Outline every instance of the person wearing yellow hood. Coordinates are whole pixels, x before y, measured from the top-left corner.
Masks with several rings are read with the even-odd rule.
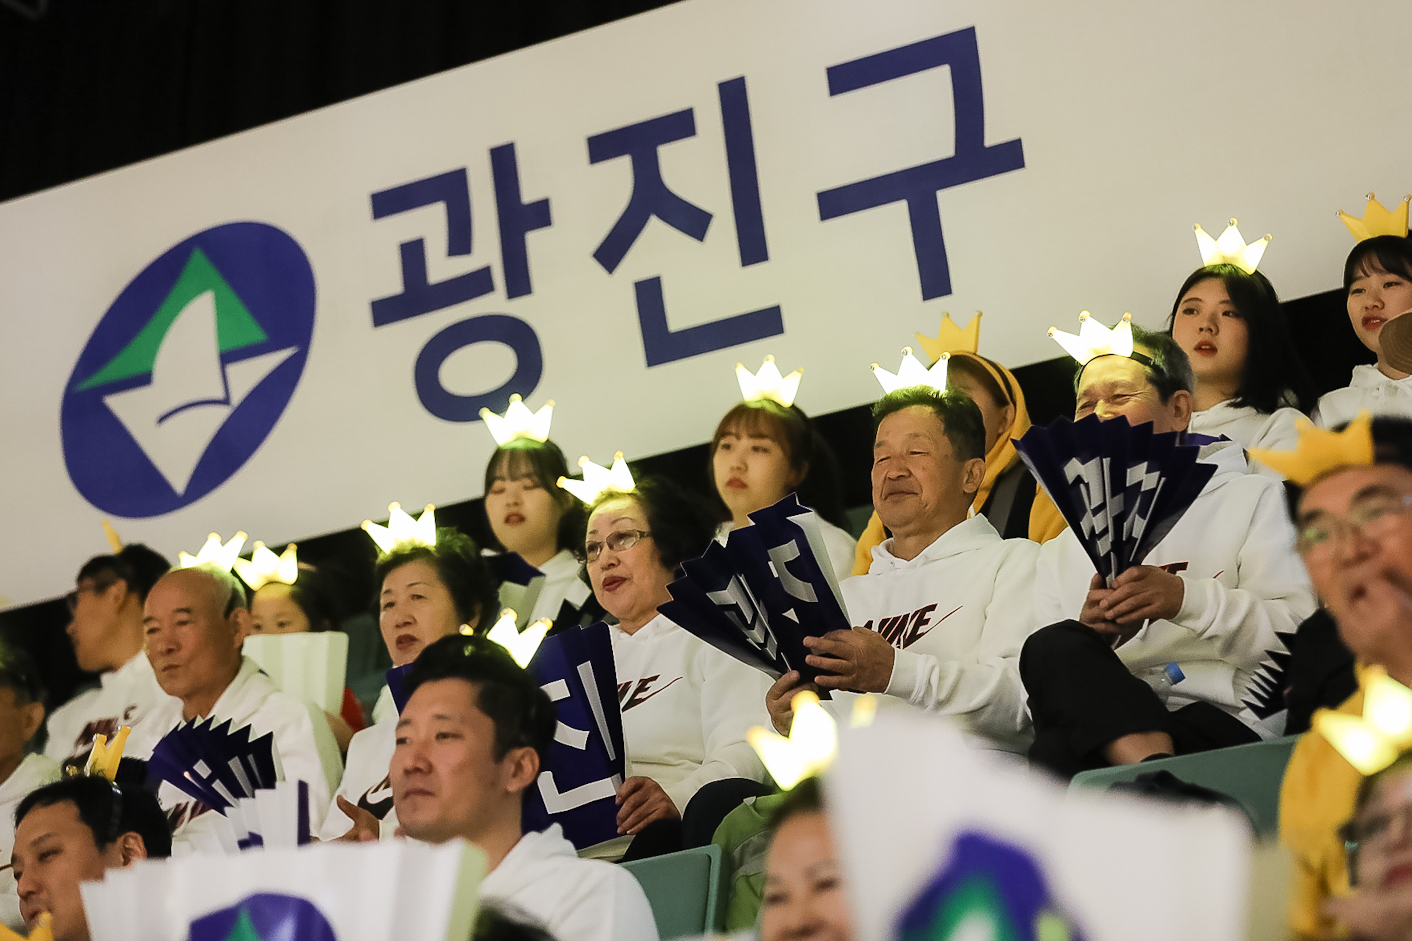
[[[972,505],[973,512],[987,517],[1003,538],[1027,538],[1043,543],[1061,534],[1067,526],[1061,514],[1033,478],[1014,447],[1013,439],[1021,437],[1031,426],[1023,391],[1009,369],[976,353],[981,315],[979,311],[964,330],[957,327],[946,314],[937,338],[916,335],[928,356],[934,361],[949,352],[948,386],[967,394],[981,410],[986,432],[986,473]],[[888,537],[881,521],[875,512],[858,542],[853,571],[855,575],[866,574],[872,562],[872,549]]]

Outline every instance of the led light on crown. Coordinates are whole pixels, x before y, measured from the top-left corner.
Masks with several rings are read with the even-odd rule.
[[[798,693],[792,698],[793,721],[789,737],[785,738],[771,730],[758,726],[747,732],[747,739],[780,787],[788,790],[805,778],[823,771],[832,763],[837,751],[837,733],[835,721],[824,708],[815,693],[806,690]]]
[[[490,640],[505,648],[520,667],[524,668],[528,666],[552,625],[552,620],[545,618],[537,619],[522,631],[517,628],[517,613],[509,608],[505,608],[486,636]]]
[[[758,372],[752,374],[741,362],[736,365],[736,374],[743,399],[747,402],[769,399],[787,408],[793,406],[803,373],[803,368],[796,369],[787,376],[782,376],[773,356],[766,355]]]
[[[870,366],[885,395],[899,389],[917,386],[927,386],[943,392],[946,388],[947,370],[950,353],[942,353],[935,363],[929,368],[925,367],[914,357],[912,347],[904,347],[902,351],[903,355],[899,369],[896,374],[883,369],[877,362]]]
[[[1346,466],[1373,464],[1374,452],[1371,428],[1372,415],[1370,411],[1364,410],[1340,432],[1317,428],[1306,418],[1296,420],[1300,435],[1295,449],[1282,451],[1263,449],[1249,449],[1250,456],[1274,469],[1299,486],[1305,486],[1332,470]]]
[[[924,351],[934,362],[939,360],[943,354],[956,353],[967,353],[974,354],[978,352],[980,325],[982,313],[978,310],[964,329],[957,326],[948,312],[943,314],[938,335],[934,338],[918,333],[915,334]]]
[[[102,525],[105,535],[113,554],[120,554],[124,547],[124,543],[119,535],[111,524],[109,520],[103,519]]]
[[[572,494],[585,504],[591,504],[605,492],[630,493],[635,489],[635,483],[622,453],[618,451],[610,468],[606,468],[593,462],[586,456],[580,457],[579,464],[583,474],[583,481],[575,480],[565,477],[560,477],[557,482],[560,487]]]
[[[102,733],[95,735],[83,773],[88,776],[102,776],[111,782],[115,781],[124,748],[131,731],[130,726],[121,726],[110,744]]]
[[[182,569],[210,564],[218,567],[225,571],[230,571],[248,535],[242,531],[236,533],[231,539],[223,544],[218,533],[210,533],[205,543],[195,556],[183,551],[179,553],[179,564]]]
[[[254,592],[270,583],[275,582],[291,585],[295,584],[298,574],[297,549],[294,543],[289,544],[282,554],[277,556],[260,540],[254,544],[252,559],[248,561],[238,558],[234,561],[234,570]]]
[[[1368,192],[1364,216],[1360,218],[1354,217],[1340,210],[1337,214],[1358,242],[1377,236],[1390,235],[1406,237],[1408,233],[1409,201],[1412,201],[1412,195],[1405,196],[1395,210],[1389,211],[1376,200],[1373,193]]]
[[[1328,710],[1318,710],[1313,719],[1314,726],[1346,760],[1365,776],[1374,774],[1391,765],[1412,742],[1412,690],[1387,676],[1381,668],[1370,667],[1364,678],[1365,696],[1362,716],[1353,716]]]
[[[1125,313],[1117,325],[1111,330],[1093,318],[1089,311],[1080,312],[1080,332],[1076,335],[1061,331],[1054,327],[1049,328],[1048,335],[1057,342],[1081,365],[1085,365],[1096,357],[1107,355],[1131,356],[1134,350],[1130,313]]]
[[[414,519],[402,509],[399,503],[388,504],[389,522],[385,527],[368,520],[363,521],[362,527],[374,541],[383,553],[390,553],[396,549],[414,546],[434,547],[436,543],[435,507],[431,504],[427,505],[418,519]]]
[[[498,445],[503,445],[517,438],[523,438],[541,442],[547,441],[550,435],[554,402],[550,399],[536,412],[531,412],[519,394],[512,394],[509,399],[509,405],[503,416],[487,408],[481,409],[480,416]]]
[[[1236,219],[1232,218],[1219,238],[1213,239],[1198,223],[1193,228],[1204,265],[1229,264],[1237,266],[1248,274],[1255,271],[1272,236],[1268,234],[1247,245],[1238,231]]]

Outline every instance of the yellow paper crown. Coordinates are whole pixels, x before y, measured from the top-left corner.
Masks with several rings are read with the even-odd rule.
[[[978,352],[980,325],[982,312],[978,311],[964,329],[958,327],[947,312],[943,314],[938,335],[934,338],[918,333],[914,334],[926,354],[935,362],[939,360],[943,354],[966,353],[974,354]]]
[[[118,554],[123,550],[124,546],[123,542],[119,535],[111,524],[109,520],[105,519],[101,521],[105,536],[114,555]]]
[[[743,400],[749,402],[770,399],[786,408],[791,407],[795,400],[803,373],[803,368],[796,369],[787,376],[782,376],[772,355],[766,355],[758,372],[753,373],[741,363],[737,364],[735,371]]]
[[[369,520],[363,522],[362,527],[374,541],[383,553],[390,553],[396,549],[416,546],[435,547],[436,541],[435,505],[428,504],[418,519],[414,519],[402,509],[398,502],[388,504],[389,522],[385,527]]]
[[[114,736],[111,744],[107,743],[106,735],[100,734],[95,735],[90,752],[82,773],[87,776],[102,776],[110,782],[115,782],[125,744],[131,731],[131,727],[123,726]]]
[[[1279,472],[1296,485],[1306,486],[1331,471],[1344,466],[1372,464],[1374,457],[1370,411],[1364,409],[1341,433],[1318,428],[1306,418],[1299,418],[1296,425],[1301,433],[1295,450],[1249,449],[1250,456]]]
[[[1095,358],[1106,355],[1132,356],[1134,350],[1130,313],[1125,313],[1115,328],[1109,329],[1094,318],[1086,309],[1079,314],[1080,330],[1077,335],[1061,331],[1054,327],[1049,328],[1048,335],[1057,342],[1081,365],[1085,365]]]
[[[1313,725],[1353,767],[1366,776],[1374,774],[1391,765],[1412,742],[1412,690],[1387,676],[1382,667],[1370,667],[1363,673],[1364,703],[1362,716],[1353,716],[1325,709],[1318,710],[1313,717]]]
[[[552,621],[547,618],[537,619],[522,631],[517,628],[517,613],[512,609],[506,608],[501,611],[499,618],[487,633],[487,638],[505,648],[520,667],[524,668],[528,666],[552,625]],[[469,632],[463,626],[463,632]]]
[[[832,764],[837,752],[837,731],[835,721],[812,691],[802,690],[792,698],[793,721],[788,739],[758,725],[747,732],[747,739],[779,786],[787,791],[801,780],[824,771]],[[849,723],[855,727],[870,725],[876,712],[878,696],[864,695],[855,699]]]
[[[572,494],[585,504],[590,505],[605,492],[632,493],[635,488],[635,483],[622,453],[618,451],[610,468],[606,468],[593,462],[585,454],[578,462],[583,474],[582,481],[560,476],[557,485]]]
[[[247,536],[244,531],[236,533],[231,539],[223,544],[220,536],[216,533],[210,533],[205,543],[194,557],[183,550],[179,554],[179,568],[189,568],[210,564],[228,572],[239,555]]]
[[[1193,227],[1204,266],[1220,264],[1232,264],[1249,274],[1255,271],[1272,236],[1268,233],[1262,238],[1247,244],[1239,233],[1236,219],[1232,218],[1219,238],[1213,239],[1198,223]]]
[[[290,543],[278,557],[260,541],[256,541],[251,561],[238,558],[233,563],[234,570],[254,592],[270,583],[275,582],[293,586],[298,576],[298,565],[296,544]]]
[[[947,371],[950,354],[944,351],[930,368],[923,367],[913,354],[912,347],[903,347],[900,367],[896,374],[881,368],[879,364],[873,363],[871,368],[884,393],[888,394],[898,389],[919,386],[927,386],[944,392],[946,388]]]
[[[509,405],[503,416],[487,408],[481,409],[480,416],[498,445],[503,445],[517,438],[523,438],[541,442],[547,441],[550,435],[554,402],[550,399],[536,412],[530,412],[519,394],[512,394],[509,399]]]
[[[40,914],[34,930],[26,937],[15,932],[4,925],[0,923],[0,941],[53,941],[52,924],[52,914],[45,912]]]
[[[1405,196],[1396,209],[1390,212],[1376,200],[1373,193],[1369,191],[1363,218],[1356,218],[1340,210],[1336,213],[1358,242],[1374,237],[1383,235],[1408,236],[1409,201],[1412,201],[1412,195]]]

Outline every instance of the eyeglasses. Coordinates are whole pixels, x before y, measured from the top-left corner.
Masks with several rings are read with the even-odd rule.
[[[584,554],[586,562],[595,562],[600,556],[605,546],[617,552],[629,549],[636,545],[641,539],[652,537],[650,532],[639,530],[628,529],[615,531],[608,534],[603,542],[587,542],[584,547]]]
[[[104,592],[113,582],[103,583],[95,581],[90,583],[81,584],[63,597],[70,615],[76,612],[80,595],[91,593],[95,594]]]
[[[1358,864],[1363,851],[1370,849],[1379,852],[1412,835],[1412,804],[1405,804],[1386,813],[1373,815],[1365,819],[1350,821],[1340,829],[1339,834],[1344,842],[1351,884],[1357,885]]]
[[[1296,549],[1303,556],[1330,551],[1334,544],[1334,537],[1352,532],[1376,538],[1387,533],[1391,524],[1400,516],[1412,508],[1412,493],[1399,497],[1389,494],[1375,494],[1354,503],[1344,519],[1329,514],[1302,527],[1297,536]]]

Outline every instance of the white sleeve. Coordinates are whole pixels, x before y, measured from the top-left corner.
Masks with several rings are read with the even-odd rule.
[[[77,739],[86,726],[88,709],[98,697],[99,691],[89,690],[72,699],[52,712],[46,721],[47,739],[43,754],[59,764],[73,755]]]
[[[1294,549],[1295,531],[1286,511],[1282,487],[1271,486],[1259,497],[1249,522],[1248,532],[1237,559],[1237,588],[1227,587],[1213,578],[1197,578],[1178,573],[1186,585],[1181,609],[1172,622],[1203,638],[1217,642],[1219,658],[1241,670],[1255,670],[1266,658],[1266,651],[1281,648],[1275,632],[1290,633],[1317,608],[1314,593],[1303,564]]]
[[[556,916],[548,927],[554,937],[563,941],[658,941],[656,923],[646,896],[637,880],[627,871],[612,864],[585,860],[586,877],[578,879],[556,905]]]
[[[664,789],[681,812],[701,786],[712,781],[736,777],[765,782],[768,774],[746,738],[747,730],[756,725],[769,726],[769,718],[764,705],[765,696],[772,683],[770,677],[701,642],[698,646],[691,668],[700,676],[700,717],[704,756],[701,766],[681,780]]]
[[[1089,582],[1095,571],[1089,563],[1083,584],[1083,594],[1074,605],[1072,589],[1066,591],[1066,576],[1073,577],[1068,571],[1067,557],[1071,551],[1070,543],[1077,543],[1077,537],[1067,528],[1063,533],[1041,546],[1036,561],[1033,580],[1028,590],[1022,589],[1021,593],[1030,599],[1029,626],[1031,632],[1061,621],[1079,618]]]
[[[282,693],[274,693],[268,706],[275,706],[280,711],[274,728],[275,740],[286,781],[305,781],[309,788],[310,818],[310,831],[316,833],[320,832],[325,812],[330,802],[329,784],[316,740],[310,710],[301,701]]]
[[[944,661],[933,655],[901,649],[894,653],[894,666],[886,694],[902,698],[917,707],[957,717],[972,731],[1002,741],[1013,741],[1027,732],[1030,726],[1025,691],[1017,668],[1020,649],[1031,632],[1029,586],[1034,579],[1040,546],[1026,539],[1005,540],[1004,557],[999,562],[974,662]]]

